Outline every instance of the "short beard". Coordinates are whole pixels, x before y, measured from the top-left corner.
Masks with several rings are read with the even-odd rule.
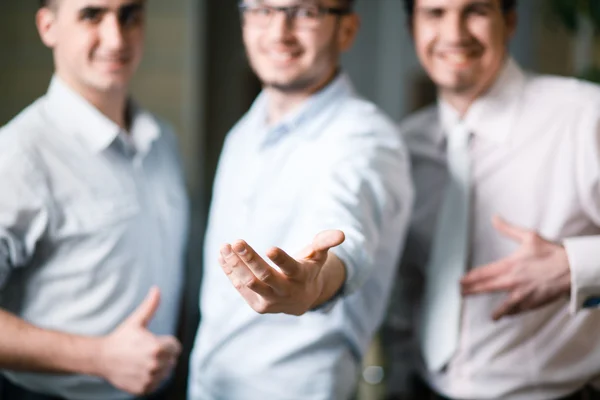
[[[286,83],[270,82],[262,82],[265,88],[273,89],[279,92],[286,94],[292,94],[305,92],[318,84],[317,80],[307,77],[290,82]]]

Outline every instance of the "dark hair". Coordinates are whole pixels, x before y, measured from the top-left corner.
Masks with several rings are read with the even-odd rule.
[[[39,0],[39,7],[41,8],[50,7],[54,7],[56,4],[57,0]]]
[[[352,10],[355,2],[355,0],[339,0],[342,6],[343,7]]]
[[[505,14],[516,9],[517,0],[501,0],[501,6],[502,10]],[[411,21],[414,13],[414,8],[415,0],[404,0],[404,6],[406,13]]]

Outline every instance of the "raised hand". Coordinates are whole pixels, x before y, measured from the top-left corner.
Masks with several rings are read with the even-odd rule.
[[[494,217],[493,222],[495,228],[502,234],[520,243],[519,249],[511,255],[495,262],[473,269],[461,281],[461,287],[463,295],[472,295],[493,292],[508,292],[508,299],[493,312],[492,317],[495,321],[507,315],[512,315],[541,307],[561,297],[569,294],[571,283],[570,265],[564,247],[544,239],[538,233],[509,224],[499,217]]]
[[[170,374],[176,364],[181,348],[180,344],[174,336],[155,336],[147,328],[160,303],[160,290],[153,286],[143,302],[117,329],[102,339],[98,356],[98,363],[99,375],[105,379],[117,388],[135,395],[144,395],[153,392]]]
[[[279,267],[280,271],[272,267],[263,259],[243,240],[221,246],[220,264],[234,286],[254,310],[260,313],[284,313],[294,315],[300,315],[329,299],[345,281],[345,268],[341,261],[328,250],[344,242],[344,233],[338,230],[328,230],[318,234],[310,245],[293,258],[281,249],[274,247],[267,251],[266,256]]]

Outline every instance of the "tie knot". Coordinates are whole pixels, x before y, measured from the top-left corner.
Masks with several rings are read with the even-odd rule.
[[[468,147],[469,140],[471,135],[469,130],[464,123],[460,122],[451,129],[448,136],[448,149],[464,149]]]

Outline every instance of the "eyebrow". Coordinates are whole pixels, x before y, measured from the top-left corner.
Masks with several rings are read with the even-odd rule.
[[[479,6],[487,7],[489,8],[493,8],[493,1],[491,0],[475,0],[468,3],[463,6],[463,9],[468,9],[472,7]],[[415,9],[425,10],[444,9],[448,8],[443,5],[439,4],[432,4],[430,5],[420,5],[415,7]]]
[[[143,9],[145,5],[144,1],[139,0],[135,1],[121,5],[117,10],[119,13],[125,11],[135,11]],[[85,6],[79,10],[78,15],[81,17],[90,12],[96,13],[103,14],[111,10],[107,7],[96,6],[90,5],[92,6]]]
[[[306,5],[311,5],[320,6],[320,2],[317,0],[297,0],[297,1],[290,5],[289,7],[301,6]],[[252,3],[258,5],[265,5],[265,1],[263,0],[254,0],[256,1],[243,2],[246,3]]]

